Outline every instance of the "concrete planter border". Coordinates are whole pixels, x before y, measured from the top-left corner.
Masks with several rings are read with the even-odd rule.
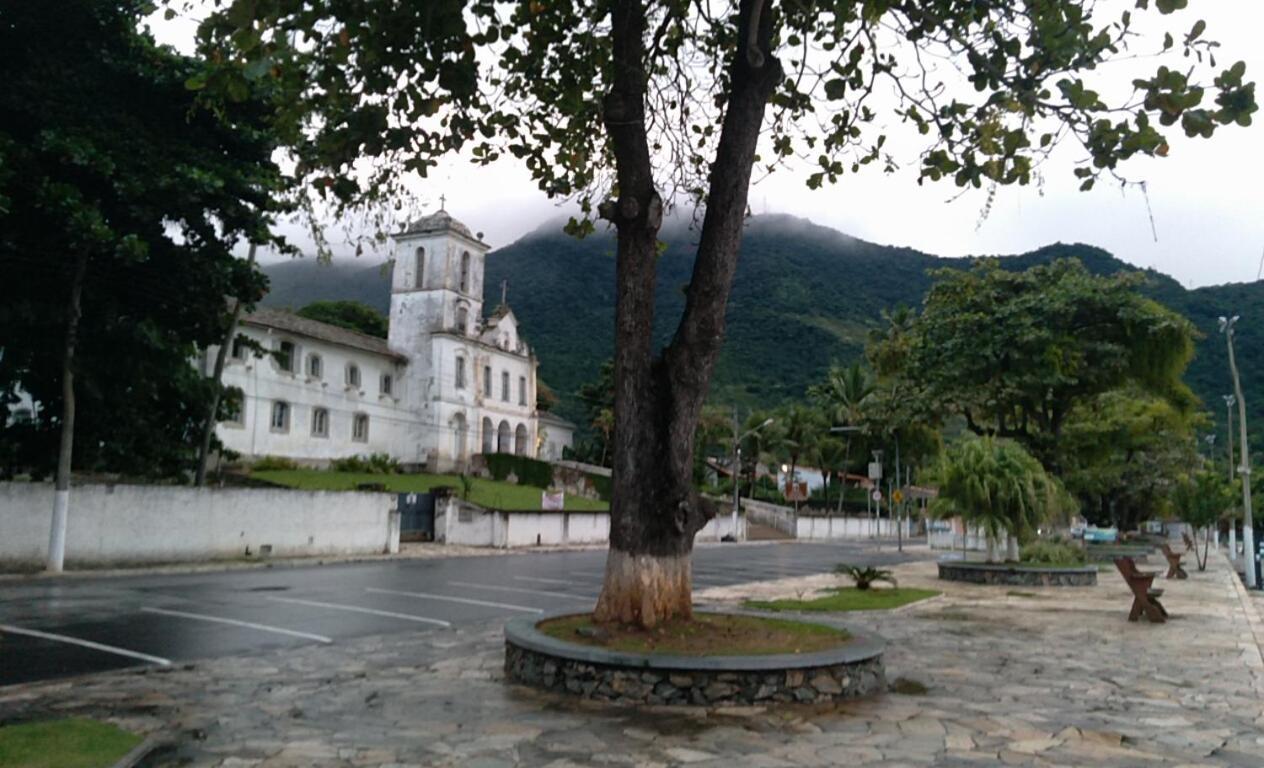
[[[561,641],[536,629],[542,621],[573,615],[574,611],[560,611],[538,618],[518,618],[506,624],[506,676],[513,682],[585,698],[634,705],[738,706],[776,702],[819,702],[860,697],[885,689],[885,675],[882,658],[885,643],[880,637],[848,627],[852,640],[840,648],[805,654],[700,657],[609,651],[598,647]],[[831,621],[810,618],[808,622],[843,628]],[[707,613],[760,614],[742,611],[699,611]]]
[[[938,577],[943,580],[993,585],[1022,586],[1093,586],[1097,584],[1097,567],[1092,565],[1074,568],[1060,568],[1018,565],[1005,563],[984,563],[955,560],[940,560],[938,564]]]

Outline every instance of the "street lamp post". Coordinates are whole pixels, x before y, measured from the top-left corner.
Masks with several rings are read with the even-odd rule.
[[[1239,441],[1241,460],[1239,471],[1242,480],[1243,502],[1243,531],[1245,582],[1248,588],[1257,588],[1254,560],[1255,556],[1252,511],[1250,488],[1250,467],[1246,420],[1246,409],[1237,366],[1233,341],[1234,326],[1240,317],[1236,315],[1231,318],[1219,317],[1219,328],[1226,338],[1229,364],[1234,387],[1234,395],[1238,409],[1239,431]]]
[[[1231,487],[1234,477],[1233,421],[1233,407],[1237,401],[1233,394],[1221,396],[1226,404],[1227,425],[1228,479]],[[1236,562],[1236,523],[1230,516],[1229,537],[1229,557],[1231,562]]]
[[[738,522],[740,506],[741,442],[741,441],[773,423],[775,419],[769,418],[757,426],[740,435],[738,433],[738,426],[737,411],[735,407],[734,412],[734,460],[733,471],[734,489],[733,506],[731,514],[731,529],[734,539],[738,539]]]

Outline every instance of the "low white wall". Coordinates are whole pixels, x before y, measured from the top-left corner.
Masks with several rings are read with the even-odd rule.
[[[695,542],[701,541],[717,542],[732,534],[737,541],[744,541],[746,537],[746,522],[745,516],[739,514],[736,529],[734,527],[731,513],[722,513],[711,519],[695,537]]]
[[[741,499],[741,507],[751,522],[769,526],[781,531],[791,536],[795,536],[797,532],[795,520],[796,514],[793,508],[776,505],[751,499]]]
[[[857,539],[874,536],[887,537],[897,537],[899,527],[891,520],[887,518],[874,519],[863,517],[814,516],[799,515],[796,521],[796,538],[807,540]],[[911,520],[902,520],[903,535],[908,538],[911,528]]]
[[[488,510],[458,499],[450,497],[439,502],[436,509],[436,530],[438,540],[445,543],[500,548],[589,544],[605,544],[609,541],[610,520],[609,513],[604,511],[508,511]],[[712,519],[695,537],[695,541],[718,541],[732,531],[731,515],[725,514]],[[745,534],[745,520],[739,518],[738,529],[741,540]]]
[[[65,561],[72,567],[204,560],[259,556],[263,547],[271,546],[270,556],[349,555],[399,551],[399,526],[394,495],[377,493],[300,491],[281,489],[233,489],[122,485],[82,485],[71,489]],[[42,565],[46,559],[54,488],[47,483],[0,483],[0,565],[25,567]]]

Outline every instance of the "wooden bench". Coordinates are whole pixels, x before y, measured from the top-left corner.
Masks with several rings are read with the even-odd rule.
[[[1163,593],[1163,589],[1154,589],[1151,585],[1157,574],[1153,572],[1145,572],[1138,570],[1132,557],[1115,558],[1114,563],[1133,593],[1134,598],[1128,620],[1136,622],[1143,613],[1151,623],[1163,623],[1168,615],[1158,599]]]
[[[1169,579],[1173,578],[1182,579],[1188,578],[1186,571],[1182,568],[1180,562],[1184,553],[1178,553],[1172,550],[1169,544],[1165,543],[1161,544],[1161,549],[1168,562],[1168,570],[1166,576]]]

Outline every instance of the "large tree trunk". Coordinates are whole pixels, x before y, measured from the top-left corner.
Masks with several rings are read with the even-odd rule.
[[[214,368],[211,376],[214,388],[204,419],[194,481],[195,486],[203,486],[205,482],[211,442],[215,427],[218,410],[222,395],[222,377],[228,354],[235,339],[236,332],[244,303],[239,299],[235,299],[228,328],[217,352]],[[250,243],[247,263],[254,264],[256,252],[256,243]]]
[[[645,119],[647,76],[645,47],[646,15],[643,0],[618,0],[612,9],[613,83],[604,103],[604,116],[616,162],[618,199],[602,206],[601,214],[618,228],[615,375],[615,411],[610,544],[603,588],[594,613],[595,620],[652,627],[668,619],[692,616],[690,555],[694,536],[716,512],[696,491],[692,482],[694,435],[723,337],[725,309],[736,265],[752,165],[765,107],[781,71],[770,50],[771,20],[764,0],[741,0],[738,46],[731,64],[730,96],[711,173],[707,206],[684,314],[671,344],[657,360],[652,351],[653,302],[657,241],[663,205],[654,184]]]
[[[87,263],[87,255],[81,251],[76,262],[71,284],[67,315],[67,325],[63,353],[62,384],[63,405],[61,420],[59,455],[55,478],[53,514],[51,524],[47,568],[48,572],[59,573],[63,570],[69,503],[75,417],[74,363],[79,323],[81,315],[81,298]]]

